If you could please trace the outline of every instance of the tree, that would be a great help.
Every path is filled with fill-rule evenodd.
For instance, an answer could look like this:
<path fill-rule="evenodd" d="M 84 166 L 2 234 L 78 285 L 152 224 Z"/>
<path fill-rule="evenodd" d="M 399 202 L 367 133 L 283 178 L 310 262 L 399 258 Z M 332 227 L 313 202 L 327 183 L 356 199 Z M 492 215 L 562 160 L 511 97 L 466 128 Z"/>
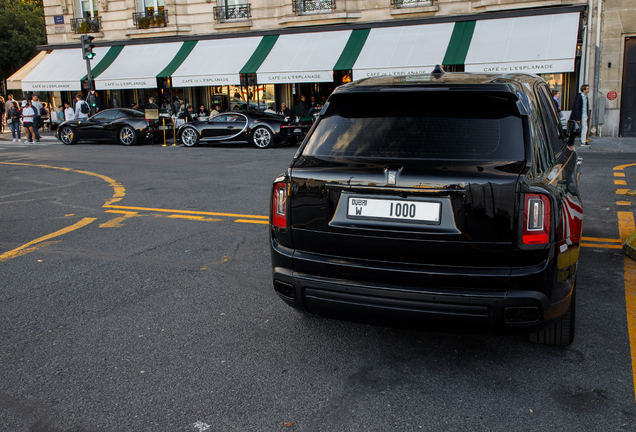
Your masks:
<path fill-rule="evenodd" d="M 46 29 L 44 15 L 43 0 L 0 0 L 0 60 L 0 79 L 4 80 L 8 78 L 37 54 L 37 46 L 46 44 Z"/>

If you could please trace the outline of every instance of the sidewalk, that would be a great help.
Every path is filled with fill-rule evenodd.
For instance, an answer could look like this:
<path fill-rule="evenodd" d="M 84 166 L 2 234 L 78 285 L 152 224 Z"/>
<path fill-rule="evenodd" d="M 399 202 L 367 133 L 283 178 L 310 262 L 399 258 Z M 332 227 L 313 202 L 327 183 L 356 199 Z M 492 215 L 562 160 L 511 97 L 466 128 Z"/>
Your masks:
<path fill-rule="evenodd" d="M 580 144 L 580 140 L 576 139 L 576 151 L 582 154 L 588 152 L 636 152 L 636 138 L 626 137 L 619 138 L 607 137 L 591 137 L 592 141 L 589 147 L 582 147 Z"/>
<path fill-rule="evenodd" d="M 7 144 L 26 145 L 26 135 L 22 129 L 21 131 L 21 136 L 22 142 L 17 142 L 13 143 L 12 140 L 13 140 L 10 127 L 6 127 L 4 133 L 0 133 L 0 143 Z M 41 137 L 40 142 L 36 143 L 40 145 L 45 144 L 49 145 L 54 144 L 62 144 L 55 136 L 55 131 L 43 131 L 41 128 L 39 132 Z"/>

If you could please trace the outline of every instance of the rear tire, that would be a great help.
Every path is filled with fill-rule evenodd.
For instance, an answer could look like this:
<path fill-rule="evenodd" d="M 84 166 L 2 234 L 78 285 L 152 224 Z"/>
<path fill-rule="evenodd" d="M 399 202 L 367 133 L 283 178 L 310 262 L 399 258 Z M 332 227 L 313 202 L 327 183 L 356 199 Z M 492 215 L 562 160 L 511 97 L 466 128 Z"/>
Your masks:
<path fill-rule="evenodd" d="M 530 334 L 529 337 L 531 342 L 547 345 L 560 346 L 568 346 L 573 342 L 575 333 L 575 318 L 576 288 L 573 291 L 570 305 L 566 313 L 556 322 L 549 327 L 539 332 Z"/>
<path fill-rule="evenodd" d="M 131 126 L 125 125 L 120 130 L 118 136 L 119 136 L 119 140 L 122 145 L 129 146 L 136 144 L 137 140 L 136 132 Z"/>
<path fill-rule="evenodd" d="M 252 141 L 255 146 L 259 148 L 264 149 L 268 148 L 272 146 L 274 142 L 274 138 L 272 132 L 266 127 L 261 126 L 256 128 L 255 129 L 252 134 Z"/>
<path fill-rule="evenodd" d="M 59 136 L 62 143 L 66 145 L 71 145 L 76 143 L 77 139 L 73 129 L 72 128 L 67 126 L 68 127 L 63 127 L 59 132 Z"/>

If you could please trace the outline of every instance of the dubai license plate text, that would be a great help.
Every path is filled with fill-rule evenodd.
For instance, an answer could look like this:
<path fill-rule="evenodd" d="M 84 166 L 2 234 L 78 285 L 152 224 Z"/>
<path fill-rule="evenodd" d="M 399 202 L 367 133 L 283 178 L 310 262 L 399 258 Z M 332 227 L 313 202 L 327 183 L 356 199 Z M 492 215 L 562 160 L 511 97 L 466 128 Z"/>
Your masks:
<path fill-rule="evenodd" d="M 349 218 L 370 219 L 382 219 L 396 221 L 401 221 L 425 223 L 440 223 L 440 203 L 434 202 L 426 202 L 384 199 L 358 198 L 349 197 L 348 208 L 347 214 Z"/>

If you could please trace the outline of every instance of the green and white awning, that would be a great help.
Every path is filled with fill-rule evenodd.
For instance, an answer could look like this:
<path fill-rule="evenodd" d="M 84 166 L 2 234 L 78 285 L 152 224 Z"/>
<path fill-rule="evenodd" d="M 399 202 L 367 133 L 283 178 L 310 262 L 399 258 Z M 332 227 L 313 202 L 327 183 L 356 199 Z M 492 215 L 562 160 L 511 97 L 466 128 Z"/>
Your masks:
<path fill-rule="evenodd" d="M 40 63 L 21 81 L 22 91 L 77 91 L 81 90 L 81 80 L 87 73 L 86 62 L 82 57 L 81 49 L 60 49 L 53 51 Z M 96 55 L 96 60 L 103 58 L 110 49 L 107 47 L 98 47 L 93 50 Z"/>
<path fill-rule="evenodd" d="M 259 36 L 255 37 L 216 39 L 199 41 L 189 55 L 172 74 L 172 86 L 177 87 L 211 86 L 226 85 L 239 85 L 241 70 L 255 53 L 264 38 Z"/>
<path fill-rule="evenodd" d="M 190 42 L 180 42 L 151 44 L 129 45 L 125 46 L 108 67 L 94 77 L 96 90 L 111 90 L 141 88 L 157 88 L 157 78 L 169 78 L 187 57 L 196 45 L 196 41 Z"/>
<path fill-rule="evenodd" d="M 527 73 L 558 73 L 574 71 L 579 21 L 579 12 L 562 14 L 531 16 L 477 21 L 464 62 L 466 72 Z"/>
<path fill-rule="evenodd" d="M 352 33 L 351 29 L 342 31 L 320 32 L 280 35 L 268 55 L 256 71 L 258 84 L 316 82 L 332 82 L 334 68 L 347 44 Z"/>

